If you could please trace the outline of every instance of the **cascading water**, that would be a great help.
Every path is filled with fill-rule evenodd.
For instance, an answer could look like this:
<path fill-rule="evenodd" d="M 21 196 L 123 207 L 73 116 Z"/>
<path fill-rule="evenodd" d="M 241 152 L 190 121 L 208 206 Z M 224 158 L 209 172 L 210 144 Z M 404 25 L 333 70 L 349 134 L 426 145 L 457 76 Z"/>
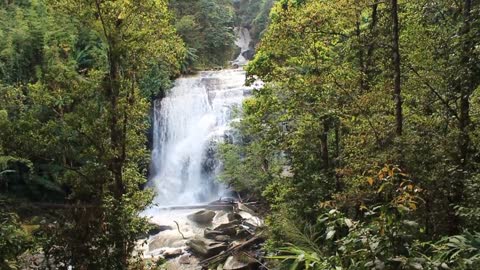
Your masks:
<path fill-rule="evenodd" d="M 205 71 L 193 76 L 183 77 L 175 81 L 175 85 L 162 100 L 157 100 L 154 105 L 153 146 L 150 182 L 156 189 L 155 205 L 144 211 L 141 215 L 149 218 L 150 222 L 163 226 L 161 232 L 144 240 L 139 240 L 136 251 L 142 253 L 144 258 L 166 257 L 168 252 L 183 254 L 182 256 L 170 261 L 166 269 L 198 269 L 198 260 L 188 252 L 187 240 L 205 236 L 205 225 L 197 224 L 187 217 L 197 209 L 206 207 L 201 203 L 207 203 L 218 199 L 227 193 L 227 189 L 215 180 L 221 167 L 216 157 L 218 143 L 228 138 L 234 140 L 229 129 L 236 116 L 235 112 L 252 89 L 261 87 L 261 85 L 245 86 L 245 73 L 241 68 L 216 71 Z M 236 28 L 239 39 L 237 43 L 242 52 L 232 65 L 239 68 L 248 61 L 241 55 L 249 49 L 250 37 L 247 29 Z M 210 224 L 212 228 L 229 222 L 227 211 L 215 211 L 215 215 Z M 254 225 L 257 220 L 249 214 L 242 213 Z M 181 262 L 186 258 L 188 262 Z"/>
<path fill-rule="evenodd" d="M 155 102 L 154 143 L 152 157 L 152 180 L 156 188 L 157 194 L 156 202 L 160 205 L 188 205 L 216 200 L 225 193 L 225 187 L 215 182 L 215 177 L 218 172 L 219 164 L 215 157 L 217 143 L 223 139 L 234 116 L 235 108 L 239 107 L 249 89 L 244 86 L 245 72 L 240 69 L 212 71 L 201 72 L 197 75 L 178 79 L 174 87 L 163 100 Z"/>
<path fill-rule="evenodd" d="M 244 53 L 248 51 L 250 48 L 251 38 L 249 30 L 245 28 L 235 28 L 235 32 L 237 37 L 236 43 L 235 41 L 236 46 L 240 48 L 240 53 L 237 57 L 233 62 L 234 66 L 235 65 L 241 66 L 247 64 L 248 60 L 245 58 Z"/>

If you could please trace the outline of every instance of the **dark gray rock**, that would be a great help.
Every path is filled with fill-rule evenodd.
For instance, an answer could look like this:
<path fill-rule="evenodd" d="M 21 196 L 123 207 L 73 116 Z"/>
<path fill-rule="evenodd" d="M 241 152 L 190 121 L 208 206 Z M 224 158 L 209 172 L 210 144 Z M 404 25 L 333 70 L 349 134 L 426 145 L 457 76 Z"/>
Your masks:
<path fill-rule="evenodd" d="M 187 246 L 191 249 L 192 253 L 199 257 L 206 258 L 214 256 L 224 251 L 229 247 L 226 243 L 214 241 L 197 237 L 187 242 Z"/>
<path fill-rule="evenodd" d="M 150 228 L 151 227 L 147 233 L 148 235 L 152 236 L 157 234 L 163 231 L 169 230 L 173 230 L 173 228 L 171 226 L 165 225 L 150 224 Z"/>
<path fill-rule="evenodd" d="M 229 221 L 229 222 L 242 220 L 243 219 L 242 216 L 237 213 L 228 213 L 227 217 Z"/>
<path fill-rule="evenodd" d="M 222 224 L 209 231 L 209 236 L 213 238 L 214 240 L 215 236 L 223 235 L 231 238 L 233 238 L 237 237 L 238 232 L 241 228 L 240 227 L 241 222 L 239 220 L 235 220 L 233 221 L 228 223 Z"/>
<path fill-rule="evenodd" d="M 153 236 L 163 231 L 170 230 L 174 229 L 170 226 L 154 224 L 155 223 L 149 223 L 149 227 L 148 231 L 141 233 L 136 237 L 137 240 L 142 239 L 148 238 L 149 236 Z"/>
<path fill-rule="evenodd" d="M 195 213 L 191 214 L 187 216 L 188 219 L 199 224 L 207 224 L 211 223 L 215 215 L 215 212 L 210 210 L 202 210 Z"/>
<path fill-rule="evenodd" d="M 254 58 L 255 54 L 255 50 L 253 49 L 249 49 L 249 50 L 242 52 L 242 55 L 245 59 L 250 60 Z"/>
<path fill-rule="evenodd" d="M 222 231 L 218 231 L 207 228 L 207 229 L 204 230 L 204 237 L 208 239 L 215 239 L 215 237 L 223 234 Z"/>

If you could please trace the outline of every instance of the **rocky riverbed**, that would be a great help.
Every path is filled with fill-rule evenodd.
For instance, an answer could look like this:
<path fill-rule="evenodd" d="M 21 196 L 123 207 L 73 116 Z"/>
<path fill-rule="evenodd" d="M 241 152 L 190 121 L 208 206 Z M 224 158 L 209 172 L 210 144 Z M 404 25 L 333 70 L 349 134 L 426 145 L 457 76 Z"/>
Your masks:
<path fill-rule="evenodd" d="M 149 236 L 138 240 L 136 252 L 146 261 L 153 265 L 162 265 L 162 269 L 172 270 L 179 269 L 223 269 L 227 270 L 240 269 L 262 269 L 261 249 L 263 242 L 262 232 L 263 228 L 263 221 L 255 209 L 255 204 L 244 203 L 231 200 L 220 200 L 202 206 L 159 208 L 151 208 L 144 213 L 150 220 L 153 226 L 149 233 Z"/>

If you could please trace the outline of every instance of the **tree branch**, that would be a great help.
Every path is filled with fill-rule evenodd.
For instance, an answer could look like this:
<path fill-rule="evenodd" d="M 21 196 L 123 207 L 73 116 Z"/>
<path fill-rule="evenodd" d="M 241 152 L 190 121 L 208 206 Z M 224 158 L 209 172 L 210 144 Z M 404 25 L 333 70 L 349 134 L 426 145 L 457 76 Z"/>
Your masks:
<path fill-rule="evenodd" d="M 430 83 L 422 78 L 422 77 L 418 72 L 412 65 L 408 65 L 408 66 L 421 81 L 429 90 L 433 92 L 438 99 L 442 102 L 450 113 L 451 113 L 458 121 L 459 117 L 457 113 L 450 105 L 439 93 Z"/>

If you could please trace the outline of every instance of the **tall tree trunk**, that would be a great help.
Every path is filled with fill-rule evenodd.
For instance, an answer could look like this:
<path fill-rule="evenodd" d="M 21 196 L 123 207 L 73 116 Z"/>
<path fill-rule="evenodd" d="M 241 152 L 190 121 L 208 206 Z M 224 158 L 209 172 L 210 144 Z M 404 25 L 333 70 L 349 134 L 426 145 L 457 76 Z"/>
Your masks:
<path fill-rule="evenodd" d="M 364 57 L 364 46 L 361 34 L 361 30 L 360 26 L 361 22 L 361 9 L 360 4 L 358 0 L 355 1 L 356 7 L 356 29 L 357 45 L 357 49 L 359 65 L 361 71 L 359 80 L 360 88 L 362 92 L 366 91 L 367 87 L 367 82 L 365 76 L 366 74 L 365 69 L 366 65 Z"/>
<path fill-rule="evenodd" d="M 323 125 L 323 130 L 320 136 L 321 146 L 321 156 L 323 163 L 323 169 L 328 170 L 330 166 L 329 156 L 328 147 L 328 135 L 330 127 L 328 122 L 330 122 L 328 120 L 324 120 Z"/>
<path fill-rule="evenodd" d="M 113 192 L 115 199 L 120 201 L 125 191 L 123 180 L 123 173 L 124 159 L 122 152 L 124 142 L 123 139 L 123 132 L 120 121 L 121 116 L 119 114 L 120 109 L 118 107 L 120 88 L 120 82 L 121 78 L 120 71 L 120 57 L 118 52 L 117 52 L 115 40 L 110 40 L 110 52 L 109 54 L 110 68 L 107 80 L 107 84 L 106 95 L 110 102 L 110 117 L 109 122 L 111 146 L 113 154 L 109 163 L 109 170 L 112 172 L 114 180 L 114 187 Z"/>
<path fill-rule="evenodd" d="M 458 143 L 458 158 L 457 162 L 459 168 L 458 172 L 453 179 L 451 196 L 449 198 L 449 203 L 453 206 L 463 202 L 464 198 L 464 181 L 467 177 L 469 162 L 469 154 L 470 144 L 469 127 L 471 123 L 470 114 L 470 96 L 476 88 L 472 80 L 470 58 L 473 48 L 472 42 L 469 36 L 471 28 L 471 16 L 472 0 L 464 0 L 463 5 L 463 24 L 459 32 L 462 44 L 461 49 L 461 56 L 459 64 L 459 72 L 462 76 L 457 85 L 457 91 L 460 95 L 459 117 L 458 126 L 459 130 Z M 461 219 L 455 213 L 455 209 L 450 209 L 449 215 L 452 221 L 449 230 L 449 234 L 455 234 L 460 232 Z"/>
<path fill-rule="evenodd" d="M 393 29 L 392 30 L 392 59 L 394 67 L 394 97 L 395 105 L 396 127 L 396 135 L 401 136 L 403 132 L 403 118 L 402 103 L 403 103 L 401 95 L 401 60 L 399 46 L 399 29 L 398 8 L 398 4 L 397 0 L 391 0 L 391 16 Z"/>
<path fill-rule="evenodd" d="M 470 12 L 471 14 L 472 0 L 465 0 L 463 9 L 463 25 L 461 31 L 461 36 L 464 40 L 462 45 L 462 56 L 460 64 L 462 69 L 467 69 L 463 73 L 467 76 L 462 79 L 459 84 L 460 100 L 459 127 L 460 131 L 459 144 L 459 162 L 464 168 L 468 161 L 468 155 L 470 140 L 468 132 L 468 128 L 470 124 L 470 106 L 469 99 L 475 87 L 473 84 L 471 79 L 470 62 L 469 58 L 471 54 L 472 48 L 471 40 L 469 40 L 469 35 L 471 27 L 471 23 L 470 21 L 471 17 Z"/>
<path fill-rule="evenodd" d="M 374 60 L 373 56 L 376 44 L 376 28 L 378 20 L 378 4 L 374 4 L 372 7 L 372 11 L 371 16 L 372 21 L 370 25 L 370 32 L 368 37 L 369 39 L 367 42 L 368 46 L 367 47 L 366 59 L 364 68 L 363 72 L 365 73 L 366 85 L 367 90 L 369 90 L 371 86 L 371 83 L 373 79 L 373 74 Z"/>
<path fill-rule="evenodd" d="M 335 124 L 334 133 L 335 131 L 335 157 L 334 168 L 338 168 L 342 165 L 340 161 L 340 139 L 341 141 L 340 134 L 340 121 L 337 121 Z M 340 191 L 341 189 L 340 177 L 338 173 L 335 173 L 336 185 L 336 191 Z"/>

